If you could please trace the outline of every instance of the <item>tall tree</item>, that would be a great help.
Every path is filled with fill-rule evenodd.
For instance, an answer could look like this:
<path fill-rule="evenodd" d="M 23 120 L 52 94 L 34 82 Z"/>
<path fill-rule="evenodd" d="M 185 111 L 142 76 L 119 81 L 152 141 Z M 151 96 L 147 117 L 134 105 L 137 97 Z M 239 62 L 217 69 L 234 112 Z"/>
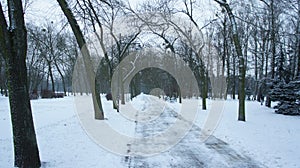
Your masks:
<path fill-rule="evenodd" d="M 94 109 L 95 113 L 95 119 L 99 119 L 102 120 L 104 119 L 103 110 L 101 102 L 100 95 L 96 92 L 95 81 L 95 73 L 92 66 L 93 65 L 88 47 L 86 46 L 86 42 L 81 30 L 66 0 L 57 0 L 64 14 L 67 18 L 69 23 L 76 38 L 79 47 L 80 47 L 83 57 L 83 59 L 88 78 L 89 85 L 92 93 Z"/>
<path fill-rule="evenodd" d="M 92 28 L 93 34 L 94 32 L 101 48 L 104 59 L 109 70 L 108 70 L 106 75 L 109 77 L 108 83 L 110 84 L 112 79 L 113 74 L 116 64 L 120 63 L 125 56 L 129 53 L 130 47 L 138 37 L 142 30 L 138 26 L 137 28 L 132 26 L 127 23 L 132 21 L 131 16 L 126 14 L 122 9 L 126 5 L 121 1 L 110 0 L 105 3 L 87 0 L 88 1 L 81 1 L 77 0 L 77 5 L 79 8 L 77 12 L 82 18 L 86 24 L 90 24 L 92 26 L 86 26 L 86 29 Z M 116 25 L 121 26 L 121 24 L 131 28 L 129 32 L 120 31 L 116 31 Z M 125 98 L 123 85 L 121 81 L 120 85 L 121 93 L 121 104 L 125 104 Z M 114 108 L 118 110 L 118 101 L 113 101 Z M 96 82 L 99 83 L 98 78 L 96 78 Z M 114 64 L 115 60 L 117 62 Z M 111 92 L 110 90 L 106 92 Z"/>
<path fill-rule="evenodd" d="M 246 120 L 245 115 L 245 73 L 246 71 L 244 58 L 240 42 L 240 38 L 238 33 L 237 26 L 234 15 L 233 16 L 232 10 L 226 0 L 221 0 L 223 1 L 217 0 L 213 0 L 216 2 L 222 7 L 225 8 L 232 26 L 232 36 L 235 47 L 239 61 L 239 100 L 238 119 L 240 121 L 244 121 Z"/>
<path fill-rule="evenodd" d="M 271 54 L 271 79 L 274 79 L 275 77 L 275 70 L 276 52 L 276 48 L 278 41 L 276 35 L 277 33 L 278 35 L 278 29 L 277 22 L 279 14 L 277 9 L 278 3 L 276 7 L 274 0 L 269 0 L 268 2 L 265 0 L 260 0 L 268 7 L 269 11 L 270 36 Z M 268 107 L 271 107 L 271 100 L 269 94 L 267 94 L 266 101 L 265 105 Z"/>
<path fill-rule="evenodd" d="M 14 151 L 15 156 L 14 163 L 15 167 L 40 167 L 41 165 L 34 126 L 28 91 L 27 78 L 27 72 L 25 60 L 26 60 L 27 42 L 27 32 L 25 26 L 23 9 L 21 0 L 8 0 L 7 2 L 8 8 L 9 27 L 6 21 L 2 6 L 0 1 L 0 49 L 6 61 L 6 68 L 8 79 L 9 98 L 13 133 Z"/>
<path fill-rule="evenodd" d="M 34 78 L 33 82 L 37 88 L 37 84 L 34 74 L 35 74 L 34 69 L 42 70 L 45 74 L 45 70 L 38 66 L 42 65 L 47 67 L 47 85 L 46 89 L 48 90 L 49 81 L 48 80 L 50 76 L 52 88 L 52 92 L 55 93 L 55 75 L 54 71 L 56 70 L 61 78 L 64 94 L 66 95 L 66 88 L 65 75 L 62 69 L 68 64 L 70 60 L 66 58 L 69 52 L 68 49 L 73 47 L 67 42 L 68 33 L 64 32 L 63 31 L 66 26 L 66 23 L 59 30 L 57 26 L 54 26 L 54 21 L 50 21 L 52 22 L 47 23 L 46 27 L 42 27 L 28 24 L 28 43 L 30 43 L 29 48 L 27 64 L 29 65 L 29 80 L 31 76 Z M 45 76 L 43 74 L 42 78 Z"/>

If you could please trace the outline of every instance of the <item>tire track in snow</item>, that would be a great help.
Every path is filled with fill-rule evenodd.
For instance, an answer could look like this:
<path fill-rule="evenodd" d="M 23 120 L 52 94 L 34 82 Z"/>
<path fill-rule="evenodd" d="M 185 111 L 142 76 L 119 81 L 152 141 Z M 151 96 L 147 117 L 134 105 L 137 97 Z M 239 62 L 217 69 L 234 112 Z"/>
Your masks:
<path fill-rule="evenodd" d="M 213 136 L 212 136 L 204 143 L 200 141 L 201 128 L 194 124 L 192 128 L 189 132 L 177 145 L 167 151 L 151 157 L 137 156 L 131 156 L 130 153 L 132 147 L 142 148 L 143 147 L 147 147 L 148 142 L 134 142 L 128 145 L 128 156 L 125 157 L 125 161 L 130 168 L 135 167 L 172 167 L 199 167 L 197 168 L 206 167 L 242 167 L 249 168 L 264 167 L 264 166 L 245 155 L 241 154 L 230 148 L 229 144 Z M 162 107 L 156 107 L 162 104 L 158 103 L 156 99 L 143 98 L 148 105 L 146 107 L 154 109 L 165 109 L 158 119 L 147 122 L 136 122 L 135 131 L 137 135 L 145 137 L 154 135 L 165 130 L 178 119 L 188 122 L 178 113 L 169 107 L 164 108 Z M 135 117 L 139 117 L 138 111 Z M 160 142 L 151 142 L 155 144 Z"/>

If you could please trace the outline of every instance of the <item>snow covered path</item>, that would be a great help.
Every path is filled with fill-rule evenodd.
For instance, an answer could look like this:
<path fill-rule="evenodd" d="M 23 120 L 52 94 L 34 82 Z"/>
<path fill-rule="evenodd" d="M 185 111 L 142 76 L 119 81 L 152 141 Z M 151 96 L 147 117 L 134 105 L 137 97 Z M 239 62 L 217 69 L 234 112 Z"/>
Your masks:
<path fill-rule="evenodd" d="M 167 151 L 151 157 L 133 156 L 125 157 L 124 162 L 128 164 L 128 167 L 192 167 L 198 168 L 205 167 L 243 167 L 245 168 L 262 167 L 264 166 L 249 157 L 239 153 L 230 148 L 228 144 L 212 135 L 205 143 L 201 142 L 200 137 L 201 129 L 195 124 L 190 131 L 179 143 L 169 150 Z M 167 129 L 170 125 L 174 124 L 175 119 L 184 120 L 172 107 L 169 107 L 169 103 L 162 104 L 159 99 L 142 95 L 141 97 L 144 102 L 146 107 L 150 108 L 163 109 L 163 113 L 161 113 L 160 117 L 149 122 L 136 122 L 135 130 L 137 135 L 144 137 L 154 135 Z M 147 148 L 149 143 L 157 143 L 158 148 L 161 142 L 142 142 L 144 143 L 137 142 L 129 145 L 128 152 L 133 148 Z M 139 114 L 135 115 L 138 119 Z M 157 114 L 157 111 L 152 113 Z"/>

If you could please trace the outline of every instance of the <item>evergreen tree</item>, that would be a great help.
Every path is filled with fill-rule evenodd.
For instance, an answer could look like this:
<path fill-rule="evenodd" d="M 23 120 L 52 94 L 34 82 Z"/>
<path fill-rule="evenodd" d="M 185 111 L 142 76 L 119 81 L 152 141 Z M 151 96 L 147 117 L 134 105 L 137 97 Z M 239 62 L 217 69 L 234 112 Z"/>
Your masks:
<path fill-rule="evenodd" d="M 300 77 L 298 77 L 298 78 L 288 83 L 282 80 L 274 80 L 274 87 L 270 92 L 271 99 L 274 101 L 279 101 L 278 105 L 274 107 L 278 110 L 274 111 L 279 114 L 290 115 L 300 115 Z"/>

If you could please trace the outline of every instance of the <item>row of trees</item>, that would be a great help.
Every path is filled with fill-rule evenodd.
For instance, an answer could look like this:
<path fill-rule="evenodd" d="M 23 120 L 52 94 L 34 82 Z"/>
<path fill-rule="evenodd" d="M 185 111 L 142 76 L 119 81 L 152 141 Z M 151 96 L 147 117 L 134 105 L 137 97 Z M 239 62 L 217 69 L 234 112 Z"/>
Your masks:
<path fill-rule="evenodd" d="M 142 47 L 156 47 L 179 56 L 187 62 L 195 75 L 200 89 L 204 109 L 206 109 L 206 99 L 209 95 L 214 98 L 226 98 L 230 93 L 234 100 L 238 92 L 239 104 L 239 120 L 245 120 L 245 112 L 244 101 L 247 93 L 249 99 L 260 101 L 265 100 L 265 105 L 271 108 L 272 90 L 279 80 L 285 83 L 296 81 L 299 74 L 299 1 L 287 0 L 277 3 L 273 0 L 254 0 L 246 2 L 236 1 L 230 2 L 215 0 L 216 4 L 220 5 L 219 10 L 215 11 L 215 16 L 199 23 L 199 14 L 203 8 L 199 2 L 188 0 L 170 0 L 166 1 L 155 1 L 147 2 L 138 7 L 134 8 L 122 1 L 93 2 L 89 1 L 75 1 L 73 13 L 84 23 L 83 31 L 96 33 L 100 51 L 105 59 L 101 63 L 102 72 L 108 73 L 99 77 L 100 81 L 108 81 L 105 85 L 108 92 L 114 69 L 128 53 L 132 44 L 136 44 L 138 39 L 144 39 L 140 42 Z M 214 82 L 226 78 L 227 83 L 222 84 L 217 94 L 213 90 Z M 298 99 L 294 98 L 295 105 Z"/>
<path fill-rule="evenodd" d="M 245 121 L 245 96 L 259 101 L 266 100 L 266 106 L 271 107 L 271 101 L 280 101 L 277 112 L 287 114 L 299 114 L 299 92 L 300 59 L 300 2 L 296 0 L 284 0 L 279 2 L 274 0 L 259 0 L 243 1 L 233 0 L 228 3 L 224 0 L 215 0 L 209 4 L 215 7 L 210 16 L 202 19 L 201 14 L 203 10 L 207 10 L 202 2 L 191 0 L 158 0 L 148 1 L 134 7 L 127 2 L 120 0 L 103 0 L 99 1 L 83 0 L 75 0 L 68 2 L 64 0 L 57 0 L 63 12 L 67 19 L 75 38 L 71 34 L 68 24 L 61 24 L 57 21 L 48 22 L 42 27 L 29 23 L 25 26 L 21 0 L 8 0 L 7 6 L 9 18 L 6 18 L 2 6 L 0 6 L 1 24 L 0 90 L 4 95 L 8 88 L 10 98 L 14 137 L 15 151 L 15 165 L 19 167 L 36 167 L 40 166 L 31 114 L 28 92 L 35 92 L 40 89 L 56 91 L 55 85 L 60 81 L 65 94 L 71 86 L 71 79 L 80 81 L 78 86 L 73 86 L 73 92 L 81 92 L 85 91 L 92 92 L 96 119 L 104 119 L 103 111 L 99 92 L 111 92 L 110 86 L 115 69 L 122 60 L 132 52 L 153 47 L 174 56 L 174 63 L 178 58 L 183 59 L 193 72 L 200 90 L 202 99 L 202 108 L 206 110 L 206 101 L 207 97 L 227 99 L 229 94 L 234 100 L 238 94 L 239 101 L 239 120 Z M 142 71 L 132 80 L 131 87 L 132 94 L 138 94 L 140 87 L 153 87 L 158 86 L 170 92 L 179 92 L 174 79 L 163 71 L 154 68 Z M 125 103 L 124 98 L 124 87 L 121 81 L 121 103 Z M 156 82 L 158 74 L 164 82 Z M 84 76 L 83 81 L 75 75 Z M 114 107 L 118 109 L 118 104 L 114 101 Z M 151 83 L 151 86 L 143 85 Z M 31 159 L 33 153 L 35 159 Z M 99 55 L 104 59 L 99 59 Z"/>
<path fill-rule="evenodd" d="M 105 58 L 95 67 L 99 67 L 97 80 L 101 86 L 100 92 L 110 92 L 110 86 L 111 78 L 115 68 L 130 51 L 152 46 L 160 47 L 178 55 L 188 62 L 197 79 L 203 100 L 203 106 L 205 110 L 205 97 L 217 97 L 226 99 L 228 94 L 231 94 L 233 99 L 245 89 L 248 96 L 258 101 L 266 98 L 266 106 L 271 107 L 271 86 L 274 79 L 283 80 L 287 83 L 295 79 L 299 74 L 299 1 L 287 0 L 276 3 L 272 0 L 253 0 L 248 2 L 232 1 L 228 4 L 222 1 L 215 1 L 222 6 L 219 11 L 214 11 L 215 16 L 212 15 L 202 23 L 198 21 L 203 8 L 200 3 L 188 0 L 180 1 L 158 1 L 145 3 L 136 8 L 134 8 L 122 1 L 113 1 L 97 2 L 76 0 L 72 4 L 72 11 L 81 24 L 83 32 L 87 38 L 87 43 L 97 43 L 95 49 L 90 48 L 92 54 L 99 54 Z M 47 22 L 44 27 L 27 24 L 29 45 L 27 61 L 29 76 L 29 85 L 30 91 L 48 89 L 54 92 L 58 86 L 54 83 L 59 83 L 61 88 L 66 94 L 67 90 L 71 90 L 71 81 L 72 71 L 79 51 L 74 44 L 75 40 L 69 33 L 66 24 L 60 25 L 56 22 Z M 213 93 L 211 87 L 212 83 L 210 77 L 217 78 L 227 77 L 227 87 L 223 86 L 218 95 Z M 234 22 L 228 14 L 229 4 L 234 10 Z M 6 81 L 1 79 L 1 85 L 2 94 L 5 94 Z M 93 33 L 98 37 L 91 42 L 88 37 Z M 247 81 L 244 87 L 240 87 L 241 77 L 246 78 L 241 81 Z M 235 35 L 239 35 L 239 45 L 235 41 Z M 3 68 L 1 78 L 6 79 Z M 240 65 L 245 65 L 245 70 L 240 69 Z M 216 67 L 212 68 L 213 60 Z M 236 29 L 232 23 L 236 23 Z"/>
<path fill-rule="evenodd" d="M 40 93 L 43 91 L 51 91 L 53 94 L 57 91 L 62 92 L 66 95 L 68 91 L 72 91 L 72 74 L 75 63 L 77 56 L 78 51 L 75 40 L 71 34 L 66 30 L 66 23 L 61 27 L 57 26 L 53 21 L 45 23 L 45 26 L 37 26 L 29 23 L 26 25 L 27 29 L 27 41 L 28 45 L 26 61 L 28 76 L 28 86 L 30 94 L 35 94 Z M 5 63 L 2 57 L 0 60 L 0 79 L 1 77 L 0 88 L 1 94 L 8 96 L 7 91 L 7 78 L 5 72 Z"/>
<path fill-rule="evenodd" d="M 284 84 L 294 83 L 300 79 L 296 79 L 300 74 L 299 70 L 300 66 L 300 52 L 299 33 L 300 5 L 299 1 L 287 0 L 283 1 L 266 0 L 243 2 L 237 1 L 230 4 L 235 10 L 243 53 L 245 57 L 246 72 L 253 82 L 248 82 L 246 89 L 253 97 L 256 101 L 262 101 L 266 97 L 265 105 L 271 108 L 271 101 L 279 101 L 286 107 L 286 100 L 278 99 L 278 91 L 285 95 L 283 88 L 280 92 L 277 88 Z M 223 55 L 223 62 L 227 61 L 227 71 L 228 81 L 232 89 L 229 88 L 234 97 L 235 91 L 235 66 L 230 66 L 236 63 L 236 56 L 232 50 L 230 43 L 231 39 L 230 34 L 232 32 L 227 16 L 219 15 L 220 19 L 215 23 L 217 28 L 215 45 L 219 48 L 220 55 Z M 296 102 L 298 98 L 293 96 L 293 112 L 284 112 L 284 108 L 280 108 L 275 112 L 287 114 L 300 114 L 299 107 Z M 292 92 L 297 93 L 297 90 L 289 90 Z"/>
<path fill-rule="evenodd" d="M 27 25 L 28 35 L 28 44 L 29 44 L 27 56 L 28 80 L 29 89 L 31 92 L 35 92 L 40 89 L 43 90 L 50 90 L 54 93 L 56 90 L 63 91 L 65 95 L 71 87 L 72 73 L 74 65 L 76 60 L 77 54 L 77 50 L 75 41 L 73 37 L 65 29 L 67 24 L 65 24 L 60 27 L 52 21 L 43 27 L 30 24 Z M 59 87 L 57 83 L 62 85 Z"/>

